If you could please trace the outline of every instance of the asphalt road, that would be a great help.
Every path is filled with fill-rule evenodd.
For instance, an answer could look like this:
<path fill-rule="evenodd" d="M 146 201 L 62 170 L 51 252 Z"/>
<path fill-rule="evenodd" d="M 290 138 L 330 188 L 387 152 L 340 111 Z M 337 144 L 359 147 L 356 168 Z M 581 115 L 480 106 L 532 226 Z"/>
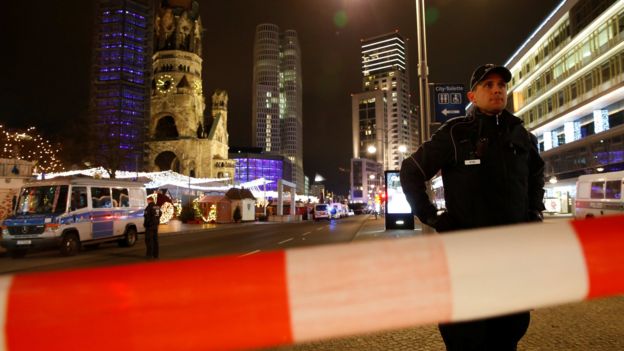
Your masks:
<path fill-rule="evenodd" d="M 199 231 L 165 234 L 159 236 L 161 260 L 191 258 L 230 254 L 246 255 L 271 250 L 352 241 L 368 216 L 355 216 L 338 220 L 313 222 L 309 221 L 298 223 L 249 223 L 225 225 Z M 114 265 L 137 263 L 145 261 L 145 247 L 142 234 L 136 245 L 130 248 L 119 248 L 116 243 L 101 244 L 96 248 L 84 248 L 78 255 L 70 257 L 61 257 L 57 250 L 34 252 L 27 254 L 24 258 L 14 259 L 7 257 L 0 258 L 0 274 L 9 274 Z"/>

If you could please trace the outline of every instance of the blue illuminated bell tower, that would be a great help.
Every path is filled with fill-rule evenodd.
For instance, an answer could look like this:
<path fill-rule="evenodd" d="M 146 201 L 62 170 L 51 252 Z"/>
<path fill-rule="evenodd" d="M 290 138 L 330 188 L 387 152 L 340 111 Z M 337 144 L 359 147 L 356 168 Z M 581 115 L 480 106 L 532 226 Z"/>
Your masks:
<path fill-rule="evenodd" d="M 91 86 L 91 109 L 93 136 L 96 141 L 94 158 L 98 164 L 111 169 L 134 171 L 143 169 L 144 147 L 146 125 L 150 116 L 150 104 L 153 31 L 153 0 L 98 0 L 96 4 L 92 79 Z"/>

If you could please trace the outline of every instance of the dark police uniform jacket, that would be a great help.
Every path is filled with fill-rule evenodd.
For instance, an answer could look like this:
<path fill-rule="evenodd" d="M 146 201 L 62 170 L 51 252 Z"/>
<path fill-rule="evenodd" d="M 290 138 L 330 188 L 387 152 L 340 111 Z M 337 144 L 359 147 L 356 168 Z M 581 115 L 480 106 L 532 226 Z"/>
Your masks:
<path fill-rule="evenodd" d="M 468 111 L 466 116 L 452 119 L 446 123 L 412 155 L 403 161 L 401 171 L 401 185 L 414 214 L 424 223 L 432 226 L 440 232 L 451 230 L 473 228 L 524 222 L 541 219 L 541 213 L 543 209 L 544 163 L 539 154 L 537 147 L 537 139 L 524 128 L 522 121 L 505 110 L 496 116 L 488 116 L 479 112 L 474 107 Z M 426 193 L 425 183 L 440 171 L 442 175 L 446 208 L 446 213 L 436 216 L 437 210 Z"/>
<path fill-rule="evenodd" d="M 145 209 L 144 214 L 144 226 L 146 229 L 156 229 L 160 222 L 160 207 L 156 205 L 152 202 L 150 202 Z"/>

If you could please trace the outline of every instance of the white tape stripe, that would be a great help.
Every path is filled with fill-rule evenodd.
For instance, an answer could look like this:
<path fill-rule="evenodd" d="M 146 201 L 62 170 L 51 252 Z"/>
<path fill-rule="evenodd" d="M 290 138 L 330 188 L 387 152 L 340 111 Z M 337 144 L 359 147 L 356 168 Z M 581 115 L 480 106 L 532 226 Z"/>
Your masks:
<path fill-rule="evenodd" d="M 445 254 L 439 236 L 425 238 L 368 242 L 362 242 L 353 244 L 290 250 L 286 252 L 288 292 L 294 342 L 300 342 L 330 337 L 334 337 L 435 322 L 441 319 L 449 320 L 451 316 L 451 300 Z"/>
<path fill-rule="evenodd" d="M 12 281 L 12 276 L 8 275 L 9 276 L 0 276 L 0 327 L 2 328 L 0 332 L 0 351 L 8 350 L 8 347 L 6 337 L 6 330 L 8 299 L 11 285 Z"/>
<path fill-rule="evenodd" d="M 447 256 L 453 296 L 453 321 L 484 317 L 556 304 L 584 300 L 588 291 L 588 278 L 582 249 L 573 229 L 567 222 L 552 224 L 542 224 L 498 227 L 463 233 L 443 235 Z"/>
<path fill-rule="evenodd" d="M 255 254 L 260 252 L 262 250 L 255 250 L 238 256 L 240 258 Z"/>

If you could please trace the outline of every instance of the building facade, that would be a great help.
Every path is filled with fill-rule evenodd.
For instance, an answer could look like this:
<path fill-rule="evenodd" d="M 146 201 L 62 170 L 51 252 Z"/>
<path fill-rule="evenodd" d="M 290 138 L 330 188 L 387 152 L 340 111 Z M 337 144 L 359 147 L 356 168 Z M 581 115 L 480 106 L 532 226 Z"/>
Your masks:
<path fill-rule="evenodd" d="M 384 171 L 382 168 L 380 163 L 364 158 L 351 160 L 351 170 L 352 168 L 350 183 L 351 183 L 350 198 L 350 203 L 362 203 L 370 205 L 373 205 L 375 199 L 375 195 L 381 190 L 383 190 L 383 181 Z"/>
<path fill-rule="evenodd" d="M 378 126 L 385 126 L 388 108 L 387 92 L 380 90 L 371 91 L 352 94 L 352 110 L 354 113 L 354 118 L 352 118 L 353 157 L 357 159 L 361 158 L 375 161 L 382 165 L 384 169 L 390 169 L 390 161 L 388 145 L 388 134 L 383 132 L 384 128 L 378 128 Z"/>
<path fill-rule="evenodd" d="M 150 115 L 150 94 L 153 15 L 153 2 L 148 0 L 97 0 L 95 7 L 95 21 L 92 80 L 91 84 L 90 113 L 94 132 L 96 161 L 108 168 L 133 171 L 142 169 L 145 135 L 145 127 Z"/>
<path fill-rule="evenodd" d="M 295 30 L 288 30 L 281 32 L 278 26 L 273 24 L 259 24 L 256 29 L 254 45 L 252 126 L 253 145 L 265 151 L 283 155 L 288 158 L 293 165 L 291 179 L 297 186 L 297 193 L 303 194 L 304 190 L 302 119 L 302 91 L 301 54 L 297 34 Z"/>
<path fill-rule="evenodd" d="M 325 203 L 326 199 L 326 192 L 325 185 L 320 183 L 312 183 L 311 187 L 309 192 L 310 196 L 314 196 L 318 199 L 319 203 Z"/>
<path fill-rule="evenodd" d="M 384 169 L 399 169 L 404 156 L 410 154 L 415 151 L 418 145 L 418 125 L 417 116 L 412 112 L 410 98 L 410 86 L 408 68 L 407 42 L 397 31 L 387 34 L 365 39 L 361 43 L 362 69 L 362 93 L 352 94 L 352 113 L 354 158 L 369 158 L 383 164 Z"/>
<path fill-rule="evenodd" d="M 547 197 L 561 199 L 565 208 L 572 201 L 566 200 L 574 196 L 574 183 L 578 175 L 624 169 L 624 2 L 613 0 L 563 0 L 544 22 L 506 64 L 514 75 L 508 87 L 510 108 L 538 138 L 541 154 L 546 163 Z"/>
<path fill-rule="evenodd" d="M 205 100 L 202 88 L 202 25 L 197 1 L 164 1 L 155 14 L 153 69 L 153 77 L 151 92 L 151 118 L 149 123 L 146 158 L 147 168 L 152 171 L 172 170 L 185 175 L 202 178 L 234 177 L 234 162 L 228 159 L 227 105 L 228 101 L 227 92 L 217 90 L 212 97 L 212 108 L 210 113 L 205 114 Z"/>

